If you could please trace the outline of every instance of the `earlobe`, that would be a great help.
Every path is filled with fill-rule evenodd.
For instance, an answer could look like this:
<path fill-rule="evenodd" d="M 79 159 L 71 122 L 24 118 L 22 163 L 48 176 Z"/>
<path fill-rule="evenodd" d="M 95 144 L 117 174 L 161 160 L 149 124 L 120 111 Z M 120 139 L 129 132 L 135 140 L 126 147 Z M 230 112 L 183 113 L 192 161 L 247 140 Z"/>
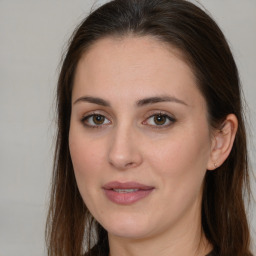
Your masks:
<path fill-rule="evenodd" d="M 223 163 L 228 157 L 232 149 L 236 134 L 238 126 L 238 122 L 236 116 L 233 114 L 229 114 L 226 118 L 221 127 L 221 128 L 215 131 L 213 136 L 211 152 L 207 167 L 208 170 L 213 170 L 222 165 Z"/>

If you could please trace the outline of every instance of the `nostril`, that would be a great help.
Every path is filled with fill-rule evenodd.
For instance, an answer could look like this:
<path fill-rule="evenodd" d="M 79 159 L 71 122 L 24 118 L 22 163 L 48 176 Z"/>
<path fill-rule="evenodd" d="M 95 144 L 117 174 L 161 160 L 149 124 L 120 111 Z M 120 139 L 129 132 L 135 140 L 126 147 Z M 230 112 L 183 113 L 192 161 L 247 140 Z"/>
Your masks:
<path fill-rule="evenodd" d="M 124 169 L 132 167 L 136 165 L 134 162 L 130 162 L 126 163 L 122 162 L 114 162 L 110 161 L 110 163 L 111 165 L 121 169 Z"/>
<path fill-rule="evenodd" d="M 126 164 L 125 167 L 130 167 L 134 165 L 134 163 L 132 162 L 130 162 Z"/>

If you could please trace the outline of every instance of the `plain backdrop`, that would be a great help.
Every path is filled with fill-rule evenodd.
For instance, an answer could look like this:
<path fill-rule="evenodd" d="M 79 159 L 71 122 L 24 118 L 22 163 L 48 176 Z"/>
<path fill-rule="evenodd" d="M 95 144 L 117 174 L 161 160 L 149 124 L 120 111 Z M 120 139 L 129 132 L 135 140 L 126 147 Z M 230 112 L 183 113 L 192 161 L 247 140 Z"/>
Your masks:
<path fill-rule="evenodd" d="M 55 110 L 54 105 L 55 89 L 61 55 L 68 39 L 76 25 L 94 8 L 98 7 L 103 1 L 85 0 L 0 0 L 0 256 L 41 256 L 46 255 L 44 239 L 44 228 L 48 202 L 53 152 L 53 140 L 55 128 L 54 114 Z M 211 14 L 221 27 L 229 42 L 239 68 L 245 95 L 248 104 L 247 113 L 251 132 L 249 138 L 252 170 L 255 176 L 256 163 L 255 159 L 256 125 L 256 88 L 255 84 L 256 78 L 256 0 L 201 0 L 200 2 Z M 256 217 L 255 202 L 248 211 L 254 244 L 256 240 Z M 256 190 L 256 184 L 254 179 L 252 186 L 255 198 Z"/>

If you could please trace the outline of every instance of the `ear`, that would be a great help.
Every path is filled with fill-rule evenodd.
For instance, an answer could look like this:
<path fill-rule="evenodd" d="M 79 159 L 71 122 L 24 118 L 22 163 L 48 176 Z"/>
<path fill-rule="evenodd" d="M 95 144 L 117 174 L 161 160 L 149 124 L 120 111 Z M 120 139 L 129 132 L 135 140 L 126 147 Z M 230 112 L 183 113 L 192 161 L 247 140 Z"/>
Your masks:
<path fill-rule="evenodd" d="M 212 141 L 211 152 L 207 167 L 208 170 L 213 170 L 222 165 L 223 163 L 228 157 L 232 149 L 236 134 L 238 126 L 238 121 L 235 115 L 233 114 L 229 114 L 226 118 L 221 127 L 222 128 L 215 131 L 214 130 L 214 135 Z"/>

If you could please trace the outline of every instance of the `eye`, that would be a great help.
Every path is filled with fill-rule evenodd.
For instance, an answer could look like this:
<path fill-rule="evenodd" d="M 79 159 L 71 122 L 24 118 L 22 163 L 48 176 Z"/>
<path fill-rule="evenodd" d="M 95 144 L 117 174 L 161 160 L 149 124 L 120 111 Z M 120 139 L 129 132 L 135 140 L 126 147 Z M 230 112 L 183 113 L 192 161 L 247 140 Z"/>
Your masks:
<path fill-rule="evenodd" d="M 146 124 L 152 126 L 156 126 L 158 128 L 163 128 L 168 126 L 175 122 L 177 120 L 172 117 L 166 114 L 159 113 L 151 116 L 144 121 L 143 124 Z"/>
<path fill-rule="evenodd" d="M 97 128 L 103 125 L 105 125 L 110 123 L 112 122 L 105 117 L 105 116 L 98 114 L 90 114 L 90 115 L 83 117 L 82 120 L 81 120 L 83 124 L 90 127 Z"/>

